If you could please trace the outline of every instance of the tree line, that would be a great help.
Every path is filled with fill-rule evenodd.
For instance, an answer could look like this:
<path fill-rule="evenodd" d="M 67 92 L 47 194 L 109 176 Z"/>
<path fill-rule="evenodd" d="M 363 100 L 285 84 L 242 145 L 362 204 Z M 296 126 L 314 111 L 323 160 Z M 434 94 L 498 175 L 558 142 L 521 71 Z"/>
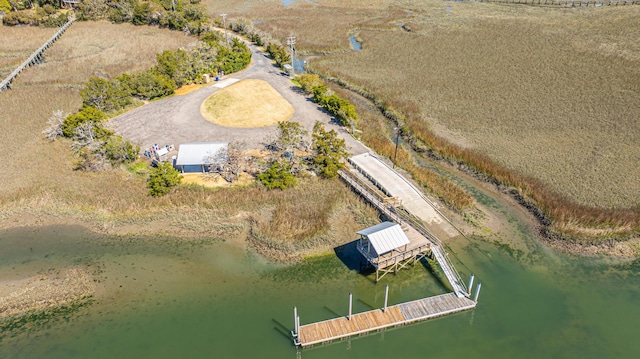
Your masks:
<path fill-rule="evenodd" d="M 315 74 L 304 74 L 296 77 L 296 80 L 305 94 L 312 96 L 313 100 L 321 106 L 334 117 L 342 125 L 353 129 L 357 125 L 358 117 L 356 111 L 355 106 L 347 100 L 342 98 L 328 89 L 321 78 Z"/>
<path fill-rule="evenodd" d="M 208 30 L 210 20 L 204 8 L 198 4 L 201 0 L 148 0 L 83 0 L 77 5 L 75 12 L 78 20 L 108 20 L 114 23 L 131 23 L 135 25 L 153 25 L 198 35 Z M 68 12 L 60 11 L 61 2 L 57 0 L 0 0 L 0 11 L 6 14 L 3 19 L 3 24 L 8 26 L 23 25 L 46 26 L 55 27 L 64 24 L 68 19 Z"/>

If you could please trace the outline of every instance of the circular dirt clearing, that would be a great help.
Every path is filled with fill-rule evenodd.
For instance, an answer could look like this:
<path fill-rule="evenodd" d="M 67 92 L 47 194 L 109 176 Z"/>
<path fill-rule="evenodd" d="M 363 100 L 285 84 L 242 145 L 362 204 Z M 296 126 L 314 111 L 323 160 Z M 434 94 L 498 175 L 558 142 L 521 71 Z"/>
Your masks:
<path fill-rule="evenodd" d="M 247 79 L 238 82 L 216 92 L 205 100 L 202 104 L 200 110 L 203 117 L 214 124 L 228 127 L 245 128 L 257 128 L 275 125 L 279 122 L 288 121 L 292 116 L 294 112 L 293 106 L 282 97 L 273 87 L 263 80 Z"/>

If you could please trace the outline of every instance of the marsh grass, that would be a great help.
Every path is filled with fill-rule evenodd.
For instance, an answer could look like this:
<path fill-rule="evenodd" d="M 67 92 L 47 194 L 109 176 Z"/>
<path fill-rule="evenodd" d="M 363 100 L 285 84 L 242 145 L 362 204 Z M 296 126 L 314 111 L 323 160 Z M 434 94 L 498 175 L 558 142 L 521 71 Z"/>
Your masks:
<path fill-rule="evenodd" d="M 457 163 L 464 162 L 473 170 L 496 181 L 517 188 L 515 195 L 526 207 L 537 207 L 543 222 L 551 220 L 559 231 L 610 236 L 626 236 L 640 229 L 640 168 L 634 165 L 640 155 L 640 130 L 638 121 L 640 106 L 640 49 L 638 41 L 640 30 L 636 25 L 640 12 L 638 7 L 577 10 L 499 6 L 488 4 L 451 4 L 455 17 L 437 9 L 436 2 L 424 1 L 404 16 L 388 22 L 412 27 L 384 28 L 385 18 L 376 19 L 379 28 L 367 28 L 364 17 L 357 35 L 363 40 L 363 50 L 329 56 L 310 63 L 316 70 L 342 79 L 376 98 L 389 111 L 402 116 L 417 148 Z"/>
<path fill-rule="evenodd" d="M 16 27 L 0 25 L 0 79 L 4 79 L 4 77 L 8 75 L 18 66 L 30 56 L 32 52 L 36 50 L 46 41 L 55 34 L 56 29 L 50 28 Z"/>
<path fill-rule="evenodd" d="M 366 99 L 350 91 L 342 89 L 334 84 L 332 89 L 356 106 L 357 111 L 360 117 L 359 126 L 362 130 L 361 140 L 368 146 L 375 150 L 375 152 L 391 159 L 395 158 L 397 166 L 407 171 L 416 182 L 427 192 L 436 196 L 459 213 L 471 208 L 475 204 L 472 196 L 454 182 L 431 169 L 419 166 L 408 150 L 404 147 L 409 144 L 399 145 L 396 153 L 395 144 L 391 139 L 395 137 L 390 128 L 388 119 L 384 117 L 378 108 Z"/>

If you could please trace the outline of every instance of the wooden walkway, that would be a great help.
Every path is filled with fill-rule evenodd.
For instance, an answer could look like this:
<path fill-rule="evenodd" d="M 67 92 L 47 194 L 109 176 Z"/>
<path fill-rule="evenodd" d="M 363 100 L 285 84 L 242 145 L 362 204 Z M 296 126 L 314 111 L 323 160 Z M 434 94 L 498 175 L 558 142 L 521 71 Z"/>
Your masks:
<path fill-rule="evenodd" d="M 458 297 L 453 292 L 387 307 L 386 310 L 378 309 L 351 315 L 351 318 L 343 317 L 300 326 L 297 335 L 294 331 L 294 342 L 297 346 L 306 347 L 335 340 L 363 334 L 387 328 L 394 327 L 475 308 L 476 302 L 465 297 Z"/>
<path fill-rule="evenodd" d="M 33 53 L 19 66 L 8 76 L 0 82 L 0 92 L 7 89 L 10 89 L 13 81 L 24 69 L 28 67 L 36 64 L 41 63 L 44 51 L 48 49 L 53 43 L 59 39 L 69 26 L 74 23 L 76 17 L 71 17 L 54 35 L 39 48 Z"/>
<path fill-rule="evenodd" d="M 346 171 L 339 171 L 340 177 L 356 191 L 386 216 L 396 222 L 408 228 L 408 236 L 411 242 L 411 250 L 398 256 L 386 259 L 379 263 L 372 263 L 377 271 L 393 265 L 400 259 L 405 260 L 414 255 L 414 249 L 425 250 L 431 250 L 457 297 L 469 296 L 467 289 L 458 272 L 450 261 L 442 243 L 436 236 L 421 224 L 399 211 L 390 201 L 385 201 L 377 192 L 370 179 L 362 175 L 357 171 L 347 166 Z M 394 183 L 409 183 L 400 174 L 387 166 L 378 166 L 378 170 L 368 175 L 394 179 L 388 181 L 390 186 Z M 425 207 L 430 205 L 425 202 L 420 205 Z M 363 154 L 355 157 L 363 158 Z M 375 159 L 375 157 L 368 154 L 368 156 Z M 376 279 L 380 278 L 376 272 Z"/>

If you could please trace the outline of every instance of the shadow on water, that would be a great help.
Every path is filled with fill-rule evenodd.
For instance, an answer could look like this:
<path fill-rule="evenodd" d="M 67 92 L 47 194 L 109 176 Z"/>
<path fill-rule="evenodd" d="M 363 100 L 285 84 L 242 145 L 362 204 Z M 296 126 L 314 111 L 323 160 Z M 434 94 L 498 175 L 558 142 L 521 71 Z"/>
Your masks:
<path fill-rule="evenodd" d="M 357 240 L 334 248 L 335 255 L 345 266 L 348 269 L 356 272 L 369 281 L 375 284 L 375 279 L 371 275 L 375 273 L 375 269 L 365 261 L 360 253 L 357 249 Z"/>
<path fill-rule="evenodd" d="M 357 241 L 353 241 L 348 243 L 334 248 L 334 251 L 336 255 L 344 264 L 349 270 L 360 272 L 362 268 L 361 254 L 357 251 Z"/>

